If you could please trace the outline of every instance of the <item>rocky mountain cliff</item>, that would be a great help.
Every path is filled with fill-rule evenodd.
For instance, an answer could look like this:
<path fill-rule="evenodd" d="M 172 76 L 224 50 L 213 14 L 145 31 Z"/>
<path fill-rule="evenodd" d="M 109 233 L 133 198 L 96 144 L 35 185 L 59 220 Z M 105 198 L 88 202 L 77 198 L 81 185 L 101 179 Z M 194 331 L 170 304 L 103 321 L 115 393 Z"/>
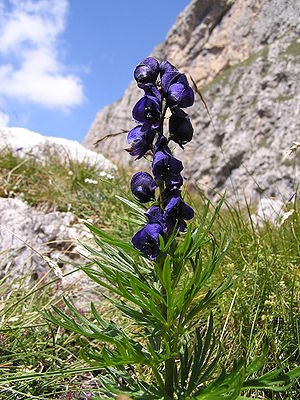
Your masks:
<path fill-rule="evenodd" d="M 296 0 L 194 0 L 178 17 L 163 43 L 154 49 L 152 55 L 159 60 L 167 59 L 180 70 L 193 78 L 206 101 L 210 114 L 206 110 L 199 96 L 189 112 L 195 129 L 194 138 L 181 155 L 185 166 L 185 177 L 196 183 L 209 195 L 227 190 L 229 198 L 233 199 L 237 192 L 241 195 L 245 192 L 249 200 L 256 199 L 259 195 L 287 197 L 297 184 L 300 162 L 299 158 L 287 159 L 286 151 L 295 139 L 299 141 L 300 111 L 300 2 Z M 135 127 L 131 114 L 132 108 L 143 92 L 132 82 L 121 99 L 98 113 L 83 143 L 86 147 L 99 151 L 114 161 L 126 163 L 133 161 L 124 150 L 127 146 L 125 133 L 97 142 L 102 137 Z M 141 163 L 136 163 L 137 168 L 141 168 Z"/>

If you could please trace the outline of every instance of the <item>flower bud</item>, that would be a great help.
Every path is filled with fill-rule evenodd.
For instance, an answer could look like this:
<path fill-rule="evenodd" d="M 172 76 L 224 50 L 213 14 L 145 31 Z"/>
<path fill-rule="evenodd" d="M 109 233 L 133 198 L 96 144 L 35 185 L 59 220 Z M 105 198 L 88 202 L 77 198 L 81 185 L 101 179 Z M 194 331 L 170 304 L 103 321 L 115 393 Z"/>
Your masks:
<path fill-rule="evenodd" d="M 131 180 L 131 185 L 130 183 L 131 190 L 133 194 L 141 203 L 145 203 L 150 201 L 154 196 L 154 191 L 155 193 L 153 182 L 154 184 L 154 181 L 151 175 L 146 172 L 139 172 L 135 174 L 134 174 Z"/>
<path fill-rule="evenodd" d="M 159 73 L 159 64 L 157 60 L 151 57 L 148 57 L 139 64 L 138 65 L 135 69 L 134 73 L 134 77 L 140 87 L 141 84 L 154 83 L 155 83 Z"/>
<path fill-rule="evenodd" d="M 179 109 L 169 118 L 169 124 L 170 140 L 172 140 L 176 143 L 180 145 L 181 147 L 185 144 L 191 141 L 193 136 L 193 128 L 189 117 L 186 113 Z"/>

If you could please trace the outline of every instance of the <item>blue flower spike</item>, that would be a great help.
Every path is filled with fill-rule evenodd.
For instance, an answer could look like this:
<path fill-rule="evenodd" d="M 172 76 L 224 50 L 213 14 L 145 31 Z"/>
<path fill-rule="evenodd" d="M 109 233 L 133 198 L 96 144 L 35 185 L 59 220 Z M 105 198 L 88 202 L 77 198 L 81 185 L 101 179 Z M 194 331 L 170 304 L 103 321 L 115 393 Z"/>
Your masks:
<path fill-rule="evenodd" d="M 132 237 L 133 246 L 151 260 L 155 260 L 160 252 L 160 246 L 159 235 L 166 239 L 171 235 L 175 227 L 181 232 L 185 232 L 187 228 L 186 221 L 192 219 L 194 215 L 194 210 L 183 201 L 180 188 L 183 184 L 183 179 L 181 175 L 183 168 L 182 162 L 175 157 L 168 145 L 171 140 L 182 147 L 192 140 L 194 131 L 188 114 L 181 109 L 194 105 L 194 94 L 185 75 L 180 72 L 170 62 L 165 60 L 160 63 L 152 57 L 148 57 L 137 65 L 133 74 L 139 88 L 144 91 L 144 95 L 135 105 L 132 112 L 133 119 L 139 124 L 129 132 L 127 139 L 130 146 L 129 153 L 139 159 L 148 154 L 152 154 L 152 176 L 147 172 L 139 172 L 133 175 L 130 186 L 133 194 L 139 202 L 144 203 L 155 201 L 145 214 L 148 220 L 147 224 Z M 169 135 L 163 133 L 166 108 L 171 110 L 171 116 L 169 120 Z M 156 190 L 160 193 L 155 196 Z"/>

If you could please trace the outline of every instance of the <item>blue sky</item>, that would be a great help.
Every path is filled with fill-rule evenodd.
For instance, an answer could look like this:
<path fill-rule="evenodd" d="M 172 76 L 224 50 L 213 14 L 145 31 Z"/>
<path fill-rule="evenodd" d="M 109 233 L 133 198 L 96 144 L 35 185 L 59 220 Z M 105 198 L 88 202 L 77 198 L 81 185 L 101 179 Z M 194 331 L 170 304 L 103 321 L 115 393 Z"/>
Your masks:
<path fill-rule="evenodd" d="M 0 0 L 0 126 L 21 126 L 46 135 L 58 136 L 82 141 L 99 110 L 121 97 L 131 80 L 135 65 L 149 54 L 156 45 L 162 42 L 179 14 L 189 4 L 190 0 L 27 0 Z"/>

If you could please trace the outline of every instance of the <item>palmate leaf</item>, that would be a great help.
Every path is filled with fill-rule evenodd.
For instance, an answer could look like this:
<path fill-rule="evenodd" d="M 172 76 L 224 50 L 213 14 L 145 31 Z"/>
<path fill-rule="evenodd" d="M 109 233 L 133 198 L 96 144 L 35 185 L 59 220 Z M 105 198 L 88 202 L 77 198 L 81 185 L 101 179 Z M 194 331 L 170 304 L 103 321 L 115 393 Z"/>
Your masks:
<path fill-rule="evenodd" d="M 220 348 L 214 351 L 216 343 L 213 333 L 213 323 L 212 316 L 210 316 L 206 333 L 204 338 L 197 329 L 196 332 L 196 339 L 192 352 L 187 341 L 180 354 L 180 369 L 175 371 L 176 385 L 176 391 L 178 394 L 178 398 L 187 398 L 197 400 L 219 400 L 223 399 L 232 400 L 240 400 L 254 397 L 241 396 L 241 392 L 251 389 L 257 389 L 277 391 L 283 391 L 291 387 L 295 379 L 300 376 L 300 367 L 295 368 L 287 373 L 283 373 L 282 370 L 275 370 L 267 373 L 258 378 L 252 379 L 247 378 L 247 375 L 255 373 L 264 365 L 264 354 L 256 359 L 246 368 L 242 359 L 234 363 L 233 367 L 228 374 L 223 368 L 221 374 L 207 385 L 204 384 L 209 379 L 211 374 L 216 366 L 220 355 Z"/>
<path fill-rule="evenodd" d="M 103 347 L 100 354 L 92 350 L 86 352 L 86 358 L 96 360 L 100 367 L 111 365 L 124 365 L 132 363 L 147 365 L 151 365 L 153 361 L 151 354 L 147 349 L 130 337 L 118 326 L 113 321 L 105 322 L 101 317 L 93 304 L 91 308 L 92 313 L 97 323 L 92 322 L 79 313 L 77 309 L 64 297 L 64 300 L 73 318 L 55 306 L 52 306 L 54 313 L 49 311 L 44 314 L 47 320 L 67 330 L 81 335 L 89 339 L 96 339 L 105 344 L 112 346 L 110 351 Z M 108 350 L 110 353 L 111 358 L 107 358 Z"/>
<path fill-rule="evenodd" d="M 163 332 L 159 329 L 153 330 L 150 328 L 145 327 L 144 331 L 147 339 L 148 344 L 147 348 L 150 353 L 151 353 L 154 360 L 157 360 L 157 364 L 155 365 L 159 365 L 159 362 L 163 361 L 166 359 L 165 355 L 160 352 L 163 341 L 162 340 L 163 336 Z"/>
<path fill-rule="evenodd" d="M 154 325 L 166 323 L 157 305 L 166 304 L 166 300 L 162 296 L 152 279 L 152 277 L 147 268 L 143 268 L 120 248 L 116 248 L 111 245 L 111 240 L 109 239 L 107 244 L 106 236 L 95 238 L 101 248 L 101 251 L 94 263 L 101 270 L 97 270 L 91 267 L 83 267 L 82 270 L 97 283 L 125 300 L 127 304 L 121 302 L 117 303 L 117 307 L 126 315 L 133 319 L 138 323 Z M 135 305 L 135 307 L 128 306 L 128 301 Z M 153 274 L 153 266 L 152 268 L 152 276 Z M 140 308 L 137 311 L 136 307 Z"/>
<path fill-rule="evenodd" d="M 125 243 L 125 242 L 116 240 L 99 229 L 91 226 L 91 228 L 95 234 L 95 241 L 98 245 L 100 249 L 94 249 L 87 245 L 83 245 L 92 255 L 97 257 L 95 261 L 100 261 L 105 264 L 108 269 L 114 269 L 118 271 L 129 272 L 138 278 L 139 280 L 146 281 L 146 277 L 150 275 L 152 271 L 151 266 L 145 261 L 141 263 L 132 258 L 128 253 L 136 255 L 140 255 L 140 252 L 133 247 L 131 243 Z"/>
<path fill-rule="evenodd" d="M 198 315 L 201 310 L 206 309 L 209 304 L 214 301 L 219 297 L 231 286 L 232 282 L 231 283 L 231 278 L 228 278 L 225 282 L 220 284 L 216 289 L 208 291 L 205 296 L 200 299 L 197 298 L 196 304 L 191 307 L 189 311 L 184 320 L 184 323 L 189 323 Z"/>
<path fill-rule="evenodd" d="M 124 313 L 128 317 L 134 320 L 137 324 L 148 325 L 155 327 L 165 326 L 166 322 L 157 304 L 166 304 L 164 299 L 158 291 L 140 281 L 136 278 L 127 274 L 124 281 L 122 281 L 122 276 L 116 272 L 111 278 L 107 272 L 102 273 L 91 268 L 86 268 L 85 266 L 84 270 L 87 275 L 97 283 L 107 289 L 112 293 L 126 300 L 126 304 L 122 301 L 118 301 L 107 296 L 108 300 Z M 128 304 L 132 302 L 132 306 Z"/>
<path fill-rule="evenodd" d="M 177 307 L 175 316 L 181 313 L 181 319 L 184 318 L 184 323 L 189 323 L 201 310 L 218 297 L 226 290 L 228 289 L 231 284 L 231 280 L 230 278 L 213 290 L 209 290 L 201 300 L 199 298 L 199 293 L 207 282 L 223 259 L 229 246 L 231 235 L 231 230 L 229 230 L 227 239 L 223 239 L 224 245 L 221 244 L 217 250 L 213 239 L 212 242 L 212 247 L 211 258 L 203 264 L 202 258 L 200 252 L 196 253 L 195 258 L 190 260 L 193 268 L 193 273 L 192 277 L 186 277 L 180 290 L 174 300 L 174 303 Z M 194 299 L 197 299 L 195 303 L 193 306 Z"/>
<path fill-rule="evenodd" d="M 157 313 L 156 311 L 155 315 L 142 308 L 141 311 L 134 309 L 133 308 L 121 303 L 116 302 L 114 303 L 117 308 L 122 311 L 122 313 L 134 321 L 136 324 L 141 325 L 151 326 L 154 329 L 161 329 L 161 327 L 166 325 L 166 322 L 158 311 Z"/>
<path fill-rule="evenodd" d="M 113 367 L 134 364 L 146 365 L 150 366 L 152 362 L 151 357 L 148 357 L 138 351 L 133 351 L 131 347 L 125 346 L 122 347 L 120 344 L 118 349 L 112 350 L 105 347 L 102 348 L 100 352 L 92 349 L 88 350 L 81 350 L 81 357 L 92 366 L 96 366 L 96 365 L 100 368 Z"/>
<path fill-rule="evenodd" d="M 165 398 L 165 393 L 154 383 L 150 384 L 140 379 L 140 380 L 136 378 L 136 372 L 132 366 L 126 368 L 121 366 L 117 368 L 106 368 L 106 374 L 98 376 L 101 386 L 100 392 L 102 397 L 95 397 L 95 399 L 101 400 L 114 398 L 119 395 L 125 394 L 132 399 L 143 400 L 159 400 Z"/>
<path fill-rule="evenodd" d="M 287 373 L 283 373 L 281 369 L 271 371 L 255 379 L 249 379 L 246 377 L 247 371 L 252 373 L 255 372 L 262 367 L 261 357 L 259 357 L 251 364 L 250 369 L 245 367 L 242 359 L 235 363 L 231 371 L 227 374 L 224 369 L 218 378 L 212 382 L 206 387 L 202 388 L 193 395 L 192 399 L 197 400 L 219 400 L 223 399 L 232 400 L 239 400 L 252 399 L 254 398 L 252 394 L 248 396 L 242 396 L 241 393 L 250 389 L 272 390 L 276 392 L 285 391 L 292 386 L 294 382 L 300 375 L 300 367 L 297 367 Z"/>
<path fill-rule="evenodd" d="M 123 250 L 116 247 L 96 238 L 95 241 L 100 247 L 101 251 L 99 258 L 102 262 L 105 261 L 107 262 L 107 268 L 114 268 L 117 270 L 121 270 L 124 272 L 130 272 L 137 275 L 138 271 L 136 269 L 136 264 L 132 258 L 126 253 Z"/>
<path fill-rule="evenodd" d="M 176 374 L 177 378 L 176 386 L 176 390 L 180 398 L 190 398 L 200 385 L 204 383 L 208 379 L 209 379 L 212 372 L 216 366 L 220 355 L 220 347 L 216 345 L 216 340 L 213 333 L 213 318 L 211 313 L 210 315 L 205 336 L 201 334 L 199 329 L 196 329 L 195 334 L 196 334 L 194 346 L 192 348 L 190 341 L 187 339 L 180 354 L 180 366 L 179 370 Z"/>
<path fill-rule="evenodd" d="M 224 399 L 229 400 L 233 400 L 237 399 L 240 395 L 245 376 L 245 369 L 244 364 L 242 359 L 235 363 L 231 371 L 227 374 L 224 368 L 218 378 L 214 380 L 207 386 L 200 389 L 193 395 L 192 399 L 197 400 L 219 400 Z"/>

